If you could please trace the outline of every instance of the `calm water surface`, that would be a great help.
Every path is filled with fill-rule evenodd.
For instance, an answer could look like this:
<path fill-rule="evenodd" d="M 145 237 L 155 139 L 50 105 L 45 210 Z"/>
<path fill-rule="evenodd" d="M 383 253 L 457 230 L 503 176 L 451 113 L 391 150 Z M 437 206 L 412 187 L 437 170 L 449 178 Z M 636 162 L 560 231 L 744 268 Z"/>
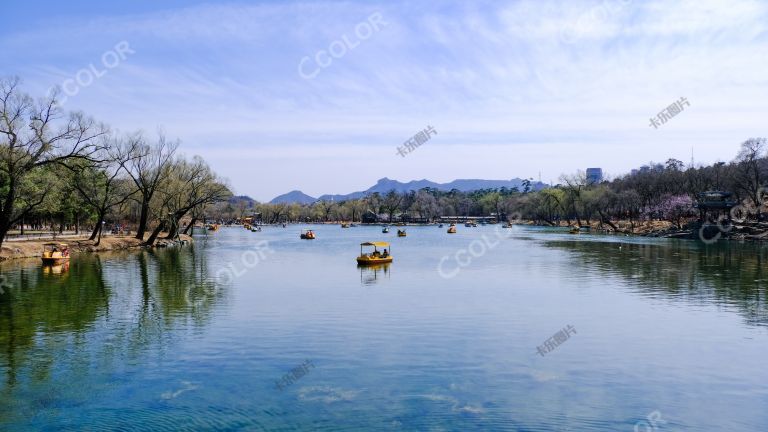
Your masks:
<path fill-rule="evenodd" d="M 766 300 L 768 249 L 758 245 L 703 246 L 690 242 L 569 234 L 538 228 L 460 227 L 456 236 L 436 227 L 408 228 L 408 238 L 398 238 L 375 227 L 316 226 L 317 241 L 300 241 L 298 226 L 253 232 L 226 227 L 211 235 L 201 233 L 193 246 L 163 250 L 78 256 L 66 272 L 45 271 L 34 261 L 3 263 L 4 293 L 0 295 L 0 430 L 226 430 L 623 431 L 763 431 L 768 423 L 768 310 Z M 394 263 L 386 268 L 358 269 L 354 260 L 362 240 L 391 240 Z M 576 333 L 544 356 L 536 351 L 547 339 L 570 324 Z M 281 391 L 275 383 L 307 359 L 315 367 Z"/>

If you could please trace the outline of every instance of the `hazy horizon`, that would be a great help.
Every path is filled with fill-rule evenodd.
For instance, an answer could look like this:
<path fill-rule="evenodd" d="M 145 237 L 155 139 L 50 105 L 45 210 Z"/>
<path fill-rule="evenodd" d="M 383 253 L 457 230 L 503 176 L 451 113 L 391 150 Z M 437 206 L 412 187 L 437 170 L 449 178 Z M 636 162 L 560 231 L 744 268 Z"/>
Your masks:
<path fill-rule="evenodd" d="M 649 162 L 677 158 L 689 164 L 693 147 L 697 164 L 733 159 L 742 140 L 764 135 L 768 88 L 760 54 L 768 49 L 768 4 L 755 1 L 641 2 L 616 0 L 575 2 L 442 2 L 438 4 L 325 2 L 169 2 L 160 6 L 148 1 L 91 6 L 79 0 L 63 6 L 50 1 L 5 6 L 6 24 L 0 34 L 0 46 L 7 54 L 0 62 L 2 74 L 22 77 L 24 90 L 37 97 L 70 79 L 90 68 L 97 77 L 66 98 L 65 109 L 81 110 L 121 131 L 144 129 L 151 135 L 159 127 L 182 140 L 182 153 L 202 155 L 218 173 L 230 179 L 235 192 L 264 202 L 295 189 L 313 196 L 365 190 L 383 176 L 405 182 L 425 178 L 439 183 L 464 178 L 493 179 L 532 178 L 554 183 L 561 174 L 599 166 L 609 175 L 620 175 Z M 399 145 L 430 125 L 438 134 L 405 157 L 396 154 Z M 683 96 L 689 103 L 682 112 L 656 129 L 649 120 Z M 130 48 L 113 68 L 105 68 L 102 57 L 121 43 Z M 318 66 L 317 52 L 331 48 L 339 56 L 322 55 Z"/>

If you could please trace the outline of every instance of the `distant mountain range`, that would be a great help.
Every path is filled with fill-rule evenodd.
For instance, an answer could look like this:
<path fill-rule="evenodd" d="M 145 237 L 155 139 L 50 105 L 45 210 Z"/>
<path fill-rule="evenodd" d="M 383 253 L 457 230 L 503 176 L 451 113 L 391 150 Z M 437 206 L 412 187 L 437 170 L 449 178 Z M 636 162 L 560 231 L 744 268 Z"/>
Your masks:
<path fill-rule="evenodd" d="M 269 202 L 273 204 L 284 203 L 290 203 L 309 204 L 314 203 L 318 199 L 305 194 L 299 190 L 295 190 L 276 197 Z"/>
<path fill-rule="evenodd" d="M 229 199 L 228 203 L 234 206 L 239 206 L 243 202 L 246 208 L 250 208 L 254 207 L 257 203 L 254 199 L 248 196 L 244 195 L 234 196 Z"/>
<path fill-rule="evenodd" d="M 315 198 L 297 190 L 276 197 L 269 202 L 273 204 L 282 203 L 291 203 L 310 204 L 317 201 L 343 201 L 361 198 L 376 192 L 384 194 L 392 190 L 400 193 L 420 190 L 428 187 L 443 191 L 448 191 L 455 189 L 466 192 L 483 189 L 493 189 L 505 187 L 509 189 L 515 188 L 522 189 L 523 179 L 499 180 L 459 179 L 446 183 L 437 183 L 425 179 L 412 181 L 405 183 L 396 180 L 392 180 L 385 177 L 377 181 L 375 185 L 364 191 L 354 192 L 344 195 L 325 195 Z M 538 190 L 546 186 L 544 183 L 531 181 L 531 190 Z"/>

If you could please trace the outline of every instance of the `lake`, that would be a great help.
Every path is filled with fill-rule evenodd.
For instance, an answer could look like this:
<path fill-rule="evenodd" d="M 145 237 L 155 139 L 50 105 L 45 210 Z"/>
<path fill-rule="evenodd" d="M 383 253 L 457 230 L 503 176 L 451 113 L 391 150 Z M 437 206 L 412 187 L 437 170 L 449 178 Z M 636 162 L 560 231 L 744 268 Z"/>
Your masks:
<path fill-rule="evenodd" d="M 266 228 L 256 234 L 234 226 L 195 234 L 195 244 L 174 248 L 76 256 L 67 269 L 42 269 L 36 260 L 2 262 L 3 286 L 0 296 L 0 430 L 240 430 L 599 431 L 758 431 L 768 424 L 768 307 L 766 300 L 768 249 L 761 245 L 736 243 L 705 246 L 696 242 L 566 233 L 560 230 L 518 226 L 508 230 L 496 225 L 464 228 L 452 236 L 436 226 L 407 228 L 408 236 L 400 238 L 377 227 L 314 226 L 317 240 L 299 240 L 300 225 Z M 387 267 L 358 268 L 355 261 L 362 241 L 390 241 L 394 262 Z"/>

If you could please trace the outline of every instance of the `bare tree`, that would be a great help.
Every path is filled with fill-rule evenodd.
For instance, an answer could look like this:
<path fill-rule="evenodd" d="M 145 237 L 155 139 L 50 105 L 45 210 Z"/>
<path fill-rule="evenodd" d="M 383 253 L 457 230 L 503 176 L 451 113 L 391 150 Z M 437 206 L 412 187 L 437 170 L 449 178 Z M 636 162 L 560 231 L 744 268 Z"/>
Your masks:
<path fill-rule="evenodd" d="M 58 105 L 56 92 L 36 102 L 29 96 L 20 91 L 18 78 L 0 80 L 0 247 L 10 228 L 42 204 L 52 190 L 30 180 L 41 175 L 40 170 L 55 164 L 64 165 L 78 160 L 96 162 L 101 147 L 98 138 L 107 133 L 106 127 L 81 113 L 71 113 L 66 117 Z"/>
<path fill-rule="evenodd" d="M 565 201 L 564 206 L 567 214 L 571 213 L 576 220 L 578 226 L 582 226 L 581 220 L 583 212 L 580 212 L 580 208 L 583 204 L 582 199 L 582 192 L 585 188 L 587 184 L 586 179 L 586 175 L 582 170 L 573 175 L 562 175 L 559 180 L 564 183 L 563 189 L 565 193 Z"/>
<path fill-rule="evenodd" d="M 315 203 L 321 214 L 324 222 L 330 221 L 330 216 L 337 204 L 333 201 L 329 201 L 323 200 L 324 201 L 319 201 Z"/>
<path fill-rule="evenodd" d="M 399 194 L 393 189 L 388 192 L 384 197 L 381 205 L 382 207 L 388 215 L 390 224 L 393 220 L 394 215 L 400 207 L 403 201 L 403 195 Z"/>
<path fill-rule="evenodd" d="M 119 138 L 105 137 L 105 144 L 100 158 L 103 162 L 96 164 L 85 163 L 74 164 L 70 167 L 71 173 L 71 184 L 84 201 L 87 206 L 91 207 L 96 214 L 96 223 L 89 240 L 96 240 L 96 245 L 100 244 L 103 227 L 106 215 L 113 209 L 121 206 L 132 197 L 137 191 L 130 179 L 120 176 L 124 166 L 132 157 L 136 157 L 135 141 L 128 140 L 126 144 L 119 142 Z"/>
<path fill-rule="evenodd" d="M 371 211 L 378 216 L 381 211 L 382 198 L 378 192 L 374 192 L 363 198 L 366 205 L 367 210 Z"/>
<path fill-rule="evenodd" d="M 202 158 L 196 156 L 191 163 L 182 158 L 175 159 L 169 166 L 169 173 L 162 185 L 157 191 L 153 203 L 160 217 L 160 222 L 145 243 L 148 245 L 152 245 L 160 233 L 167 229 L 167 238 L 174 238 L 178 236 L 179 222 L 186 214 L 194 209 L 202 209 L 207 205 L 222 201 L 228 198 L 232 195 L 227 186 L 219 180 Z"/>
<path fill-rule="evenodd" d="M 361 218 L 366 209 L 365 203 L 361 200 L 353 200 L 348 203 L 349 208 L 351 212 L 351 219 L 353 222 L 356 221 L 361 220 Z"/>
<path fill-rule="evenodd" d="M 152 145 L 147 144 L 142 134 L 138 133 L 132 136 L 128 141 L 130 146 L 134 148 L 134 155 L 122 165 L 135 184 L 138 190 L 138 200 L 140 207 L 139 221 L 136 235 L 137 239 L 143 240 L 147 229 L 151 210 L 150 204 L 158 189 L 170 174 L 170 168 L 179 145 L 179 141 L 169 141 L 162 132 L 158 132 L 158 140 Z"/>
<path fill-rule="evenodd" d="M 766 153 L 768 153 L 768 143 L 765 138 L 752 138 L 742 143 L 735 161 L 734 180 L 734 185 L 741 191 L 751 199 L 755 207 L 759 209 L 761 200 L 760 191 L 763 185 L 764 174 L 766 163 Z"/>
<path fill-rule="evenodd" d="M 430 193 L 428 191 L 420 190 L 416 195 L 414 206 L 414 209 L 418 212 L 420 217 L 428 220 L 432 220 L 434 216 L 438 215 L 439 209 L 436 198 Z"/>
<path fill-rule="evenodd" d="M 179 222 L 186 214 L 194 209 L 202 209 L 208 205 L 223 201 L 232 196 L 230 189 L 224 182 L 219 179 L 202 158 L 196 155 L 190 163 L 182 159 L 173 165 L 171 187 L 164 191 L 170 198 L 171 215 L 168 233 L 168 238 L 176 238 L 179 227 Z"/>

